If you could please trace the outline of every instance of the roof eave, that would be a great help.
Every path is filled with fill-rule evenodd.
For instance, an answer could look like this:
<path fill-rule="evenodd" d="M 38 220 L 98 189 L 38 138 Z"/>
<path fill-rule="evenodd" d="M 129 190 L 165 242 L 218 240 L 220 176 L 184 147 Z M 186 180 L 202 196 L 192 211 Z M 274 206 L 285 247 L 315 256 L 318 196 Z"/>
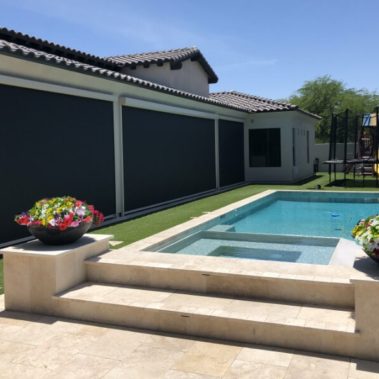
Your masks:
<path fill-rule="evenodd" d="M 124 75 L 134 79 L 130 81 L 114 76 L 104 76 L 99 71 L 94 72 L 90 70 L 87 70 L 70 65 L 59 64 L 49 61 L 20 53 L 21 52 L 15 52 L 4 50 L 0 50 L 0 54 L 18 58 L 24 60 L 70 71 L 99 78 L 101 79 L 110 80 L 157 92 L 164 93 L 178 97 L 200 102 L 244 113 L 248 113 L 246 110 L 236 106 L 225 104 L 213 99 L 203 98 L 197 95 L 178 90 L 155 83 L 140 79 L 139 78 L 124 74 L 114 71 L 114 74 L 119 76 Z M 154 87 L 155 84 L 158 87 Z"/>
<path fill-rule="evenodd" d="M 322 119 L 322 117 L 318 115 L 312 113 L 308 111 L 304 110 L 300 108 L 297 108 L 298 111 L 317 120 L 318 120 L 318 121 Z"/>
<path fill-rule="evenodd" d="M 187 60 L 196 61 L 201 65 L 203 69 L 206 73 L 208 77 L 208 83 L 213 84 L 218 82 L 218 77 L 212 68 L 201 53 L 200 51 L 196 51 L 186 56 L 173 59 L 174 58 L 162 58 L 149 62 L 147 63 L 149 64 L 167 63 L 172 62 L 179 63 L 183 62 Z M 134 62 L 130 63 L 126 62 L 122 64 L 118 62 L 119 68 L 125 67 L 134 68 L 137 66 L 144 66 L 147 62 L 140 61 L 142 62 Z"/>
<path fill-rule="evenodd" d="M 95 55 L 71 48 L 45 40 L 6 28 L 2 27 L 0 30 L 0 39 L 4 39 L 6 41 L 11 42 L 42 51 L 48 54 L 51 54 L 59 56 L 63 58 L 74 59 L 82 63 L 92 65 L 96 64 L 99 68 L 114 69 L 118 66 L 108 60 Z"/>
<path fill-rule="evenodd" d="M 286 109 L 267 110 L 251 110 L 247 112 L 250 114 L 268 113 L 279 112 L 286 112 L 297 111 L 315 119 L 320 120 L 323 118 L 321 117 L 310 112 L 309 112 L 297 107 L 298 108 Z"/>
<path fill-rule="evenodd" d="M 203 68 L 207 74 L 208 76 L 208 83 L 210 84 L 214 84 L 218 82 L 218 77 L 212 68 L 206 60 L 200 51 L 196 52 L 191 58 L 191 60 L 195 60 L 192 58 L 197 58 L 197 60 L 199 63 Z"/>

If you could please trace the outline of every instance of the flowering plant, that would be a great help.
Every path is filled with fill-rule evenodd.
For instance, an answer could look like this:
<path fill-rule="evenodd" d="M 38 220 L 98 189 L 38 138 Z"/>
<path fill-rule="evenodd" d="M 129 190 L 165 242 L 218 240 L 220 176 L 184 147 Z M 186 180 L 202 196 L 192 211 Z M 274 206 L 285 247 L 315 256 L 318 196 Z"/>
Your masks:
<path fill-rule="evenodd" d="M 358 243 L 362 246 L 365 253 L 375 260 L 379 260 L 379 215 L 369 216 L 369 217 L 365 219 L 361 219 L 352 230 L 352 235 Z"/>
<path fill-rule="evenodd" d="M 40 226 L 44 228 L 59 230 L 63 231 L 69 228 L 76 228 L 82 223 L 93 224 L 98 225 L 103 222 L 104 218 L 103 214 L 95 209 L 93 205 L 89 205 L 85 202 L 69 196 L 62 196 L 64 197 L 45 198 L 37 201 L 31 209 L 26 212 L 23 212 L 15 216 L 15 220 L 19 225 L 30 226 Z"/>

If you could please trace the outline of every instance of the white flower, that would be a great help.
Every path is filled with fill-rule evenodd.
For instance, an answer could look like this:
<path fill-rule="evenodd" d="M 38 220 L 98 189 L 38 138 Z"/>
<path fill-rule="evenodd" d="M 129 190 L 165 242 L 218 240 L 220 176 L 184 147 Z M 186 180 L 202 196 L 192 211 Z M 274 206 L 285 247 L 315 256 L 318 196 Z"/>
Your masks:
<path fill-rule="evenodd" d="M 79 216 L 82 217 L 84 216 L 85 212 L 85 207 L 81 206 L 82 207 L 77 208 L 75 213 Z"/>

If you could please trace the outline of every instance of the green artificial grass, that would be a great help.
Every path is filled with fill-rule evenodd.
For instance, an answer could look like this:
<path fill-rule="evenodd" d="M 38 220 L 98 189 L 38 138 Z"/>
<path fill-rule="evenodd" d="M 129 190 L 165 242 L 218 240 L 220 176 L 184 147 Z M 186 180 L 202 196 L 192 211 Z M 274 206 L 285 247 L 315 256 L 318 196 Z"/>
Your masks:
<path fill-rule="evenodd" d="M 0 295 L 3 294 L 4 289 L 3 276 L 3 260 L 4 259 L 0 258 Z"/>
<path fill-rule="evenodd" d="M 191 219 L 229 204 L 269 189 L 285 189 L 300 190 L 315 189 L 319 184 L 324 190 L 341 191 L 355 190 L 362 191 L 378 191 L 374 179 L 365 179 L 365 187 L 359 179 L 354 183 L 351 175 L 348 176 L 347 187 L 340 186 L 343 175 L 338 173 L 336 182 L 329 185 L 329 174 L 321 173 L 310 180 L 294 185 L 249 185 L 187 203 L 114 225 L 98 229 L 94 232 L 100 234 L 110 234 L 114 235 L 114 240 L 123 242 L 115 247 L 118 248 L 134 242 Z"/>

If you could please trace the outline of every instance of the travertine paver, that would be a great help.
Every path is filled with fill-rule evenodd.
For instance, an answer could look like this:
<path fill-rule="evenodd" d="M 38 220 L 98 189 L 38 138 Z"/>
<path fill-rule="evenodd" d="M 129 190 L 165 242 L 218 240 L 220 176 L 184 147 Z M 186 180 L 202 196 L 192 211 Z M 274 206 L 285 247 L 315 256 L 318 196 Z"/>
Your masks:
<path fill-rule="evenodd" d="M 205 375 L 212 375 L 218 377 L 223 376 L 231 365 L 242 348 L 237 346 L 207 342 L 195 342 L 185 353 L 178 362 L 175 363 L 174 368 L 180 370 L 187 372 L 192 372 Z"/>
<path fill-rule="evenodd" d="M 237 378 L 272 379 L 370 379 L 379 378 L 379 363 L 329 356 L 305 353 L 269 347 L 232 344 L 140 331 L 55 318 L 4 311 L 3 296 L 0 296 L 0 378 L 55 378 L 80 378 L 193 379 L 210 379 L 214 378 L 231 379 Z"/>
<path fill-rule="evenodd" d="M 255 347 L 252 346 L 243 348 L 239 354 L 236 359 L 240 361 L 245 361 L 254 363 L 269 364 L 271 365 L 274 364 L 277 366 L 288 367 L 294 355 L 292 351 L 286 349 L 262 347 L 263 346 Z"/>
<path fill-rule="evenodd" d="M 344 379 L 348 376 L 350 363 L 349 359 L 343 358 L 332 357 L 324 355 L 320 356 L 316 354 L 311 355 L 305 354 L 296 354 L 291 361 L 290 365 L 288 368 L 285 378 L 288 379 Z"/>
<path fill-rule="evenodd" d="M 281 379 L 285 378 L 287 368 L 268 364 L 249 362 L 239 360 L 235 360 L 223 378 L 228 379 Z"/>
<path fill-rule="evenodd" d="M 126 286 L 99 284 L 88 282 L 72 289 L 60 297 L 66 301 L 74 300 L 91 301 L 103 304 L 109 304 L 123 306 L 141 307 L 141 311 L 155 309 L 165 310 L 166 314 L 170 312 L 182 312 L 222 317 L 227 318 L 276 323 L 301 326 L 350 332 L 354 332 L 355 324 L 351 310 L 334 309 L 318 306 L 307 306 L 272 302 L 268 301 L 233 299 L 214 296 L 204 296 L 200 294 L 191 294 L 174 291 Z"/>

